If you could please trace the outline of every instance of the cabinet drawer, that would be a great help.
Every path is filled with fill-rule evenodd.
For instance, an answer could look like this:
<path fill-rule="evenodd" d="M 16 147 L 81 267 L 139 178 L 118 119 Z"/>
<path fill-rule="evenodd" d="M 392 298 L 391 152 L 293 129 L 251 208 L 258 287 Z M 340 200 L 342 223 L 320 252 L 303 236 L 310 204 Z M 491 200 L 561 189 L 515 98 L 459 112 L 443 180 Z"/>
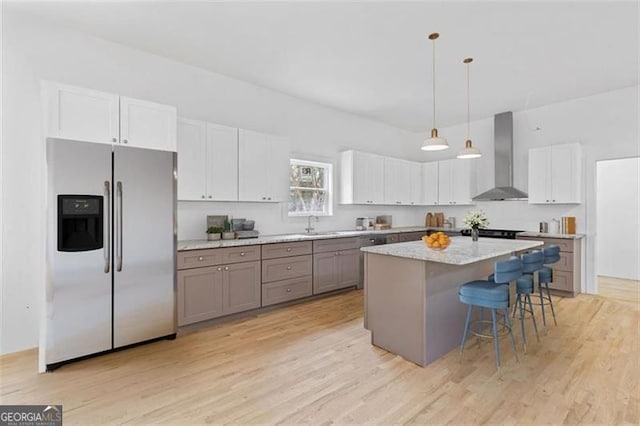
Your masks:
<path fill-rule="evenodd" d="M 344 250 L 355 249 L 359 248 L 359 237 L 354 237 L 352 238 L 340 238 L 324 240 L 317 240 L 313 241 L 313 252 L 316 253 L 328 252 Z"/>
<path fill-rule="evenodd" d="M 312 274 L 312 255 L 306 255 L 302 256 L 298 256 L 264 260 L 262 260 L 262 282 L 264 283 L 303 276 Z"/>
<path fill-rule="evenodd" d="M 296 278 L 275 282 L 264 284 L 262 287 L 262 306 L 267 306 L 313 295 L 312 294 L 312 278 L 310 274 L 308 276 Z"/>
<path fill-rule="evenodd" d="M 262 245 L 262 259 L 270 259 L 291 256 L 295 256 L 311 254 L 313 245 L 311 241 L 303 241 L 299 242 L 284 243 L 270 244 Z"/>
<path fill-rule="evenodd" d="M 386 243 L 396 243 L 400 241 L 400 234 L 391 234 L 386 236 Z"/>
<path fill-rule="evenodd" d="M 573 292 L 573 273 L 565 271 L 558 270 L 554 268 L 553 273 L 553 282 L 549 286 L 550 288 L 564 291 Z"/>
<path fill-rule="evenodd" d="M 178 252 L 177 261 L 177 266 L 178 270 L 218 265 L 223 263 L 223 249 L 206 249 L 204 250 L 193 250 Z"/>
<path fill-rule="evenodd" d="M 425 234 L 426 236 L 426 232 L 412 232 L 410 233 L 406 233 L 400 234 L 399 238 L 399 242 L 420 241 Z"/>
<path fill-rule="evenodd" d="M 560 252 L 560 258 L 558 262 L 552 264 L 552 268 L 556 271 L 560 271 L 573 272 L 574 268 L 573 259 L 574 254 L 569 252 Z"/>
<path fill-rule="evenodd" d="M 517 239 L 539 241 L 544 241 L 544 246 L 542 247 L 547 247 L 551 245 L 555 245 L 559 246 L 561 252 L 573 252 L 574 250 L 573 248 L 574 240 L 570 239 L 549 238 L 539 237 L 530 237 L 517 237 Z"/>
<path fill-rule="evenodd" d="M 252 246 L 245 246 L 226 248 L 222 249 L 222 259 L 224 264 L 243 262 L 247 262 L 251 261 L 260 260 L 260 245 L 254 245 Z"/>

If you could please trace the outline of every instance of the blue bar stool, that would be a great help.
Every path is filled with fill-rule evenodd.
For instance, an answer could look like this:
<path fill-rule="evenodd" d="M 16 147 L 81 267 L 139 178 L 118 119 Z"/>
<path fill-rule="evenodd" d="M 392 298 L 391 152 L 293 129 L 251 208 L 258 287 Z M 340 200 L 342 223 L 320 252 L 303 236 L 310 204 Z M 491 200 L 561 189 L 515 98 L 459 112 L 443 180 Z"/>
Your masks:
<path fill-rule="evenodd" d="M 491 312 L 491 320 L 493 335 L 485 335 L 472 330 L 471 333 L 480 337 L 493 338 L 497 369 L 499 375 L 501 374 L 500 359 L 497 312 L 502 312 L 515 355 L 518 361 L 516 347 L 508 312 L 509 296 L 509 286 L 504 284 L 513 281 L 522 276 L 522 261 L 515 256 L 508 260 L 495 262 L 494 271 L 494 281 L 480 280 L 471 281 L 460 286 L 459 291 L 459 298 L 461 302 L 468 305 L 468 309 L 460 351 L 461 359 L 464 352 L 464 348 L 471 322 L 473 307 L 489 308 Z"/>
<path fill-rule="evenodd" d="M 521 255 L 522 267 L 522 272 L 525 274 L 516 279 L 516 290 L 517 298 L 514 306 L 513 317 L 519 309 L 520 317 L 519 315 L 523 342 L 523 350 L 526 354 L 526 336 L 524 322 L 525 312 L 529 313 L 531 317 L 536 335 L 537 340 L 539 343 L 539 336 L 534 312 L 531 297 L 534 292 L 534 278 L 533 273 L 543 268 L 544 255 L 541 251 L 537 250 Z"/>
<path fill-rule="evenodd" d="M 554 324 L 557 325 L 556 317 L 552 299 L 549 288 L 549 283 L 553 282 L 553 270 L 549 267 L 545 266 L 540 269 L 538 274 L 540 303 L 544 327 L 546 327 L 545 304 L 545 300 L 549 304 L 553 316 Z M 544 265 L 549 265 L 558 262 L 560 259 L 560 250 L 558 246 L 553 245 L 542 249 L 544 259 L 543 261 Z M 546 296 L 543 292 L 543 286 L 546 291 Z"/>

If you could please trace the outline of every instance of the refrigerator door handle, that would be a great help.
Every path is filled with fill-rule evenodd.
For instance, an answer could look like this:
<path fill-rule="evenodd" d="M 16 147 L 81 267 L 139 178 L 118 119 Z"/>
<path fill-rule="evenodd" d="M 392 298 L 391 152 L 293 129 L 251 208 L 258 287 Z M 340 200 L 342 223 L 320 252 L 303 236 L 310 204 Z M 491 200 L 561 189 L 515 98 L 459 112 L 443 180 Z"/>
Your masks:
<path fill-rule="evenodd" d="M 110 273 L 111 255 L 111 201 L 110 182 L 105 180 L 104 184 L 104 188 L 107 204 L 107 221 L 106 219 L 107 229 L 106 236 L 104 239 L 106 242 L 104 249 L 104 258 L 105 262 L 104 271 L 106 274 Z"/>
<path fill-rule="evenodd" d="M 118 272 L 122 271 L 123 265 L 123 186 L 121 181 L 117 181 L 117 196 L 119 200 L 117 203 L 118 207 L 117 220 L 117 243 L 116 252 L 117 270 Z"/>

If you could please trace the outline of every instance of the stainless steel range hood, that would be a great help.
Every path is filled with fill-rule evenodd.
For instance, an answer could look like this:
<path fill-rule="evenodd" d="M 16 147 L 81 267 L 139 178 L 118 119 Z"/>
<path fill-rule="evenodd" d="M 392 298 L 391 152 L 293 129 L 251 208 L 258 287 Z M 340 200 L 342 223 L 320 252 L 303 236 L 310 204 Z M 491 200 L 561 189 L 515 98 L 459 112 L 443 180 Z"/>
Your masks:
<path fill-rule="evenodd" d="M 495 115 L 494 119 L 495 169 L 495 187 L 474 197 L 473 201 L 514 200 L 520 200 L 529 198 L 527 194 L 513 186 L 513 116 L 512 112 L 507 112 Z"/>

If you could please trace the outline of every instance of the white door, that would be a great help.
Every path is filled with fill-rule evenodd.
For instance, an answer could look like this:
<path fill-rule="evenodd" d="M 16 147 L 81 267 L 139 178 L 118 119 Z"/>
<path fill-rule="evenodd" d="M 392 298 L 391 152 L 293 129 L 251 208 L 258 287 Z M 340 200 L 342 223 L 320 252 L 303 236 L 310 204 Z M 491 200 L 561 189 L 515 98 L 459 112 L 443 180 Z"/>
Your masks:
<path fill-rule="evenodd" d="M 120 143 L 140 148 L 145 148 L 169 151 L 176 151 L 176 141 L 177 111 L 175 107 L 155 103 L 126 97 L 120 97 Z"/>
<path fill-rule="evenodd" d="M 394 158 L 384 157 L 384 200 L 385 204 L 390 204 L 397 205 L 408 204 L 410 189 L 410 177 L 408 161 Z"/>
<path fill-rule="evenodd" d="M 363 177 L 368 181 L 368 198 L 370 198 L 373 204 L 384 204 L 384 157 L 377 155 L 369 154 L 367 161 L 367 176 Z"/>
<path fill-rule="evenodd" d="M 551 188 L 551 203 L 579 203 L 579 188 L 577 184 L 579 172 L 577 159 L 580 155 L 576 151 L 576 146 L 571 144 L 551 146 L 551 168 L 550 172 Z"/>
<path fill-rule="evenodd" d="M 549 148 L 534 148 L 529 150 L 528 173 L 528 202 L 532 204 L 545 204 L 551 202 L 550 191 L 550 182 L 551 153 Z"/>
<path fill-rule="evenodd" d="M 42 90 L 45 98 L 46 110 L 46 137 L 109 144 L 117 143 L 119 135 L 119 112 L 118 96 L 112 94 L 49 82 L 43 82 Z"/>
<path fill-rule="evenodd" d="M 453 167 L 452 162 L 455 160 L 445 160 L 439 161 L 438 168 L 438 204 L 453 204 L 454 199 L 453 196 L 453 186 L 452 181 Z"/>
<path fill-rule="evenodd" d="M 178 119 L 177 135 L 178 166 L 177 170 L 178 180 L 178 200 L 204 200 L 206 197 L 206 170 L 207 166 L 206 131 L 206 122 L 183 119 Z"/>
<path fill-rule="evenodd" d="M 234 201 L 238 200 L 238 129 L 225 126 L 208 123 L 206 125 L 206 160 L 207 164 L 206 175 L 206 198 L 221 201 Z"/>
<path fill-rule="evenodd" d="M 452 160 L 452 173 L 451 177 L 453 198 L 453 204 L 458 204 L 465 205 L 472 204 L 471 195 L 471 181 L 473 162 L 468 160 L 461 160 Z"/>
<path fill-rule="evenodd" d="M 239 129 L 238 146 L 238 197 L 239 201 L 267 201 L 270 185 L 267 177 L 271 170 L 271 165 L 267 162 L 270 156 L 269 151 L 270 145 L 268 141 L 267 135 L 249 130 Z"/>
<path fill-rule="evenodd" d="M 288 200 L 289 194 L 290 172 L 290 161 L 289 142 L 287 138 L 280 137 L 272 135 L 268 135 L 268 139 L 270 147 L 269 152 L 269 172 L 267 176 L 269 183 L 269 189 L 267 195 L 268 201 L 284 202 Z"/>
<path fill-rule="evenodd" d="M 410 177 L 409 182 L 409 187 L 410 191 L 409 198 L 409 204 L 414 205 L 420 205 L 423 203 L 422 198 L 422 164 L 415 162 L 409 162 L 409 173 Z"/>
<path fill-rule="evenodd" d="M 438 171 L 438 161 L 426 163 L 422 163 L 422 201 L 424 205 L 438 205 L 438 184 L 439 180 Z"/>

